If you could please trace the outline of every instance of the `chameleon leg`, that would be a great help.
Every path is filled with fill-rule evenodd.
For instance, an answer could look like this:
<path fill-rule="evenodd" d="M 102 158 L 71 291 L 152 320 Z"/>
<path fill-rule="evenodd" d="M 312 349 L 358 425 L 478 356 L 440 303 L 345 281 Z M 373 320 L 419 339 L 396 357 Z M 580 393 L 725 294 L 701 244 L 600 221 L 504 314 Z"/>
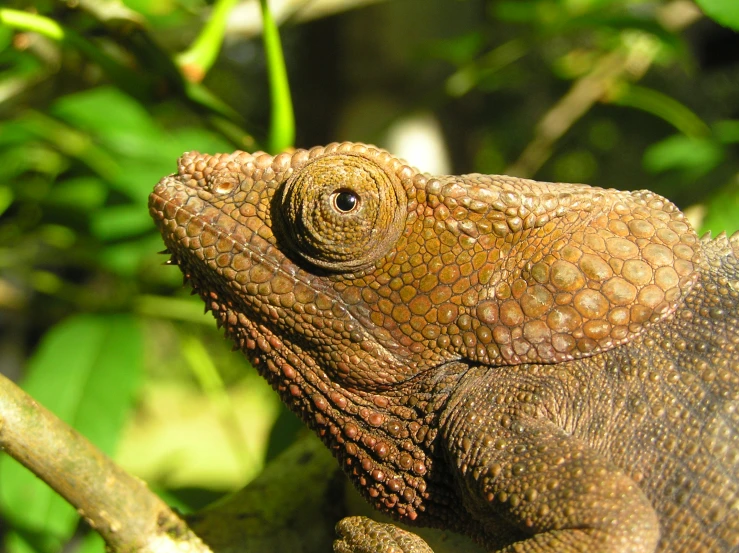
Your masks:
<path fill-rule="evenodd" d="M 485 542 L 504 552 L 531 553 L 578 552 L 601 553 L 653 553 L 656 549 L 660 533 L 658 518 L 651 504 L 636 483 L 591 447 L 570 435 L 542 415 L 537 417 L 534 410 L 524 413 L 508 405 L 503 394 L 476 401 L 475 392 L 467 392 L 458 403 L 463 408 L 453 410 L 444 430 L 450 464 L 456 466 L 464 507 L 481 526 Z M 502 523 L 516 527 L 529 537 L 512 544 L 504 541 L 498 533 Z M 503 390 L 516 389 L 497 381 Z"/>

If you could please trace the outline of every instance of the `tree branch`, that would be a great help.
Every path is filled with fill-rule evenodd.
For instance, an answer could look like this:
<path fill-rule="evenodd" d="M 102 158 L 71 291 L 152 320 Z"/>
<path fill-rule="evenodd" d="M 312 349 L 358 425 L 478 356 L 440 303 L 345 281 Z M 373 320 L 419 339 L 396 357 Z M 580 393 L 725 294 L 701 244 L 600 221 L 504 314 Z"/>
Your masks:
<path fill-rule="evenodd" d="M 203 553 L 210 551 L 176 514 L 140 480 L 128 474 L 77 432 L 39 404 L 8 379 L 0 374 L 0 447 L 44 481 L 76 508 L 89 524 L 103 536 L 109 548 L 117 552 L 160 552 L 164 550 Z"/>

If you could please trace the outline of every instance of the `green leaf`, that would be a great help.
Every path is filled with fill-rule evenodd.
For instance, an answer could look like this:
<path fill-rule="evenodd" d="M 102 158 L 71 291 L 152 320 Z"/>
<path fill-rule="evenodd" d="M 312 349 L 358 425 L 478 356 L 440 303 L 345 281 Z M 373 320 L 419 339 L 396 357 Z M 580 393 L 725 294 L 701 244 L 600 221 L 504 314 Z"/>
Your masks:
<path fill-rule="evenodd" d="M 156 183 L 163 177 L 175 171 L 177 167 L 177 159 L 185 152 L 194 150 L 211 153 L 228 152 L 234 150 L 230 144 L 216 135 L 202 129 L 190 128 L 179 129 L 176 133 L 163 133 L 158 135 L 150 141 L 137 138 L 138 142 L 136 150 L 132 149 L 126 154 L 130 161 L 122 172 L 112 179 L 111 184 L 114 188 L 140 204 L 140 211 L 145 214 L 149 211 L 145 206 L 149 194 Z"/>
<path fill-rule="evenodd" d="M 161 236 L 157 233 L 153 231 L 139 240 L 131 240 L 118 244 L 108 246 L 100 253 L 99 260 L 101 266 L 124 277 L 131 278 L 135 277 L 137 272 L 146 258 L 162 248 Z M 149 222 L 150 227 L 153 227 L 153 223 Z"/>
<path fill-rule="evenodd" d="M 0 124 L 0 147 L 11 145 L 23 144 L 28 142 L 35 138 L 34 133 L 29 130 L 22 120 L 15 120 L 7 121 Z"/>
<path fill-rule="evenodd" d="M 29 531 L 17 528 L 8 532 L 3 543 L 4 549 L 7 553 L 56 553 L 61 549 L 61 545 L 57 539 L 47 533 Z"/>
<path fill-rule="evenodd" d="M 715 235 L 725 230 L 729 236 L 739 229 L 739 180 L 735 180 L 731 185 L 711 197 L 706 203 L 706 213 L 701 225 L 701 232 L 711 231 Z"/>
<path fill-rule="evenodd" d="M 492 4 L 491 9 L 496 17 L 503 21 L 514 23 L 529 23 L 535 21 L 538 15 L 538 3 L 526 0 L 506 0 Z"/>
<path fill-rule="evenodd" d="M 71 178 L 55 184 L 46 197 L 46 201 L 60 207 L 73 208 L 85 211 L 91 211 L 102 206 L 105 201 L 108 192 L 106 183 L 100 179 L 92 176 Z"/>
<path fill-rule="evenodd" d="M 14 34 L 12 29 L 8 26 L 0 26 L 0 52 L 4 50 L 9 48 L 12 44 L 12 39 Z"/>
<path fill-rule="evenodd" d="M 230 13 L 236 5 L 239 0 L 217 0 L 202 30 L 198 36 L 192 43 L 189 49 L 177 56 L 177 62 L 186 74 L 192 75 L 191 80 L 200 81 L 214 64 L 220 51 L 225 35 Z"/>
<path fill-rule="evenodd" d="M 12 204 L 14 196 L 13 192 L 9 187 L 4 185 L 0 185 L 0 216 L 6 211 L 8 207 Z"/>
<path fill-rule="evenodd" d="M 9 180 L 24 173 L 33 171 L 53 176 L 58 174 L 66 168 L 67 160 L 55 150 L 39 143 L 30 141 L 24 144 L 0 150 L 0 165 L 3 169 L 4 180 Z M 24 195 L 28 191 L 20 189 L 18 195 Z"/>
<path fill-rule="evenodd" d="M 92 215 L 92 230 L 93 234 L 102 240 L 109 241 L 134 236 L 151 229 L 152 223 L 148 211 L 144 210 L 140 205 L 120 205 L 97 210 Z"/>
<path fill-rule="evenodd" d="M 229 152 L 233 150 L 233 146 L 219 135 L 210 132 L 202 128 L 191 127 L 176 130 L 178 131 L 171 136 L 168 146 L 167 156 L 172 152 L 173 158 L 167 157 L 168 172 L 173 172 L 176 168 L 176 157 L 187 151 L 197 151 L 210 153 Z"/>
<path fill-rule="evenodd" d="M 52 145 L 63 154 L 80 160 L 98 174 L 104 177 L 112 177 L 121 171 L 118 158 L 110 154 L 96 144 L 86 132 L 82 132 L 40 111 L 27 110 L 18 119 L 19 124 L 29 133 L 38 140 Z"/>
<path fill-rule="evenodd" d="M 679 131 L 691 137 L 700 137 L 710 135 L 710 129 L 697 115 L 686 106 L 668 95 L 653 89 L 631 84 L 622 88 L 614 100 L 615 104 L 637 108 L 661 118 L 672 125 Z"/>
<path fill-rule="evenodd" d="M 701 138 L 693 138 L 682 135 L 674 135 L 653 145 L 645 152 L 644 159 L 645 168 L 652 173 L 658 173 L 670 170 L 676 170 L 688 172 L 692 178 L 696 178 L 707 173 L 718 165 L 722 160 L 724 155 L 721 147 L 709 139 Z"/>
<path fill-rule="evenodd" d="M 116 89 L 105 87 L 102 87 L 63 97 L 52 106 L 50 112 L 76 129 L 93 136 L 96 143 L 101 145 L 117 159 L 137 159 L 155 162 L 162 159 L 161 145 L 166 142 L 166 136 L 143 106 L 133 98 Z M 130 169 L 127 165 L 122 171 L 114 174 L 112 178 L 118 178 Z"/>
<path fill-rule="evenodd" d="M 478 31 L 472 31 L 465 34 L 461 34 L 450 39 L 441 39 L 430 45 L 427 49 L 427 53 L 437 59 L 448 61 L 449 63 L 459 66 L 470 62 L 480 51 L 484 43 L 483 35 Z"/>
<path fill-rule="evenodd" d="M 75 129 L 94 137 L 95 144 L 99 144 L 106 152 L 112 152 L 114 159 L 126 159 L 126 165 L 120 170 L 106 174 L 112 187 L 144 206 L 149 193 L 159 179 L 175 170 L 177 158 L 185 151 L 200 150 L 212 152 L 233 150 L 232 146 L 216 135 L 203 129 L 187 128 L 170 133 L 163 130 L 142 105 L 134 99 L 112 88 L 102 87 L 67 96 L 56 102 L 51 111 Z M 145 207 L 140 208 L 144 214 L 148 211 Z"/>
<path fill-rule="evenodd" d="M 739 142 L 739 120 L 725 120 L 717 122 L 713 126 L 713 131 L 718 140 L 722 143 L 726 144 Z"/>
<path fill-rule="evenodd" d="M 34 398 L 87 437 L 105 453 L 113 454 L 133 397 L 143 362 L 143 336 L 137 319 L 128 315 L 77 315 L 62 322 L 48 332 L 30 361 L 23 386 Z M 78 516 L 75 510 L 40 480 L 7 455 L 0 458 L 0 511 L 15 527 L 44 538 L 39 542 L 60 544 L 69 539 L 75 530 Z"/>
<path fill-rule="evenodd" d="M 76 551 L 76 553 L 106 553 L 107 550 L 104 542 L 101 536 L 97 532 L 91 531 L 85 535 L 79 547 Z"/>
<path fill-rule="evenodd" d="M 697 4 L 708 16 L 724 26 L 739 30 L 739 3 L 735 0 L 696 0 Z"/>
<path fill-rule="evenodd" d="M 75 127 L 90 132 L 106 132 L 117 133 L 124 130 L 126 131 L 150 134 L 157 134 L 159 130 L 145 109 L 134 99 L 117 89 L 110 87 L 99 87 L 94 89 L 65 96 L 59 99 L 50 110 L 51 114 L 58 117 Z"/>
<path fill-rule="evenodd" d="M 277 25 L 271 12 L 267 0 L 260 0 L 263 29 L 263 41 L 267 65 L 270 88 L 271 114 L 269 137 L 269 151 L 276 154 L 293 145 L 295 134 L 295 124 L 293 108 L 286 66 Z"/>

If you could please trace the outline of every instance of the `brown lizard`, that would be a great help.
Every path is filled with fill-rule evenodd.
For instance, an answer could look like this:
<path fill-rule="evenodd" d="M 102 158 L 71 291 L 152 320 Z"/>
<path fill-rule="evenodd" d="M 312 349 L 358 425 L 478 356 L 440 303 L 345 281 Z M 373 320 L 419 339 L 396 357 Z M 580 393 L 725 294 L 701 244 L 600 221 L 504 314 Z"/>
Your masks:
<path fill-rule="evenodd" d="M 739 235 L 699 239 L 682 213 L 666 199 L 648 191 L 628 192 L 491 175 L 433 176 L 421 173 L 384 151 L 364 144 L 344 143 L 270 156 L 264 153 L 183 154 L 176 173 L 161 180 L 150 197 L 150 209 L 171 256 L 231 338 L 291 407 L 323 440 L 370 504 L 404 522 L 465 532 L 491 550 L 526 552 L 739 552 Z M 387 526 L 352 518 L 341 524 L 335 551 L 422 551 L 424 546 Z"/>

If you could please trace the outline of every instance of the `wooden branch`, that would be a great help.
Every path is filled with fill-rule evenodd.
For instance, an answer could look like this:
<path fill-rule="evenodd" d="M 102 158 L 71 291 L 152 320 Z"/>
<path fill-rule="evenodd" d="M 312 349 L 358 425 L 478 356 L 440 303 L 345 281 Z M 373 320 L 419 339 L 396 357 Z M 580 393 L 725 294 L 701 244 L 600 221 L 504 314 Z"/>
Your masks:
<path fill-rule="evenodd" d="M 111 550 L 117 552 L 158 552 L 162 551 L 204 553 L 211 552 L 176 514 L 140 480 L 128 474 L 81 435 L 39 404 L 7 378 L 0 374 L 0 448 L 24 465 L 73 505 L 89 524 L 102 535 Z"/>

